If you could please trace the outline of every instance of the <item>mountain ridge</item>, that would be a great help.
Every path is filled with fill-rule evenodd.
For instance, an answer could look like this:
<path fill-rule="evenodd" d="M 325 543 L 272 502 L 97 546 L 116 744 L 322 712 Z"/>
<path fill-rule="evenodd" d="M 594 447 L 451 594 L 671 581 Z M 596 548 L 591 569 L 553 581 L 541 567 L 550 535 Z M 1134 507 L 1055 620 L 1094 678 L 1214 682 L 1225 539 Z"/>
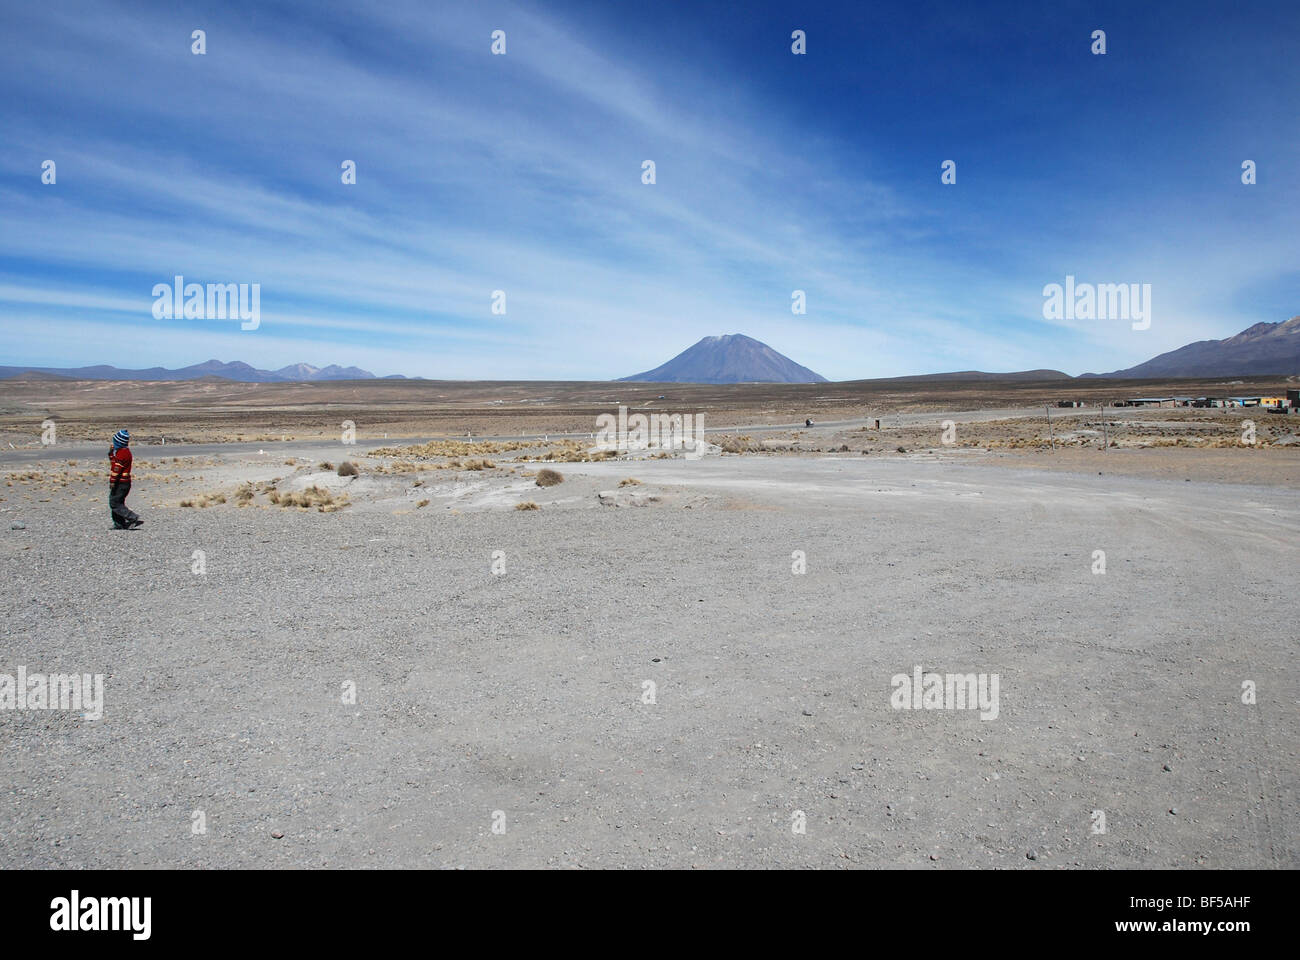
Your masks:
<path fill-rule="evenodd" d="M 1300 375 L 1300 314 L 1286 321 L 1257 323 L 1228 338 L 1194 342 L 1161 354 L 1136 366 L 1103 374 L 1083 373 L 1079 379 L 1106 378 L 1122 379 L 1185 378 L 1233 376 Z"/>
<path fill-rule="evenodd" d="M 29 374 L 39 377 L 60 377 L 70 379 L 172 381 L 194 380 L 213 376 L 240 382 L 307 382 L 378 379 L 373 373 L 354 366 L 344 367 L 332 364 L 320 368 L 304 363 L 291 364 L 274 371 L 258 369 L 242 361 L 224 362 L 214 359 L 176 369 L 157 367 L 134 369 L 119 368 L 105 364 L 71 368 L 0 366 L 0 380 Z M 401 374 L 384 379 L 406 379 Z"/>

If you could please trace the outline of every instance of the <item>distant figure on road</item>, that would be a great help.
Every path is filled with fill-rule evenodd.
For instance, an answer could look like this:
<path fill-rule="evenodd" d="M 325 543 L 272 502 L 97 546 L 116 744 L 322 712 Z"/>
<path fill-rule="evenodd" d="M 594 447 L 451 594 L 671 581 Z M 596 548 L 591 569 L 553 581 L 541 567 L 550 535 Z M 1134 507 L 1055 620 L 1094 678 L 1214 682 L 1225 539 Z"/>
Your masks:
<path fill-rule="evenodd" d="M 109 500 L 112 519 L 116 529 L 134 529 L 142 526 L 143 520 L 126 506 L 125 501 L 130 491 L 132 478 L 131 474 L 132 456 L 129 446 L 130 434 L 125 428 L 118 431 L 113 437 L 113 447 L 109 454 L 110 464 L 110 495 Z"/>
<path fill-rule="evenodd" d="M 813 426 L 813 421 L 812 423 L 811 419 L 806 419 L 805 424 L 805 426 L 809 428 Z"/>

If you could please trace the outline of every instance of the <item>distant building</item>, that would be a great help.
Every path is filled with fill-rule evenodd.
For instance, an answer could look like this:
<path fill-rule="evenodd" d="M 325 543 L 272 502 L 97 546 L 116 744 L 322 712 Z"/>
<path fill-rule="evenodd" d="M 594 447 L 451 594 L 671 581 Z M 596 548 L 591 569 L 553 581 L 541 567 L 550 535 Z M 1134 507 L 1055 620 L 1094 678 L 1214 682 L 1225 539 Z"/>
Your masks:
<path fill-rule="evenodd" d="M 1171 397 L 1149 397 L 1147 398 L 1132 398 L 1124 401 L 1124 406 L 1157 406 L 1162 407 L 1167 405 L 1170 406 L 1175 406 L 1175 398 Z"/>

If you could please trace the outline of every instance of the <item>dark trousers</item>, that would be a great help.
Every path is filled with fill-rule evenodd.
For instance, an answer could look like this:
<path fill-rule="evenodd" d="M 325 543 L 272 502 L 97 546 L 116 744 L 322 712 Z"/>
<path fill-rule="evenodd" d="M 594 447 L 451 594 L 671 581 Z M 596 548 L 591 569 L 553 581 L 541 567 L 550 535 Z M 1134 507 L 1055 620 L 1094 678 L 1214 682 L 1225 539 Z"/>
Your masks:
<path fill-rule="evenodd" d="M 126 498 L 130 491 L 131 483 L 110 483 L 110 495 L 109 499 L 112 518 L 115 528 L 124 528 L 137 519 L 138 515 L 128 508 L 125 503 Z"/>

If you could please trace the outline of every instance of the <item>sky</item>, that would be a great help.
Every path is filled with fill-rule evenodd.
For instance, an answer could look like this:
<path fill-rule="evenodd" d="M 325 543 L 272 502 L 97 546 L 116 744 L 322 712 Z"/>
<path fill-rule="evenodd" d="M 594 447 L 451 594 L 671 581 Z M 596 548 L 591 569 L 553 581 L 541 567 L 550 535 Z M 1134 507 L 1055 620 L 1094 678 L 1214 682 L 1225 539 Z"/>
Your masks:
<path fill-rule="evenodd" d="M 527 2 L 89 3 L 6 3 L 0 25 L 0 365 L 178 367 L 214 358 L 272 369 L 298 362 L 442 379 L 611 379 L 653 368 L 705 336 L 743 332 L 834 381 L 960 370 L 1102 372 L 1130 366 L 1181 345 L 1300 315 L 1300 4 L 1292 2 L 877 2 Z M 179 274 L 188 282 L 260 284 L 258 328 L 225 319 L 156 319 L 154 288 Z M 1044 286 L 1075 282 L 1151 284 L 1150 328 L 1135 330 L 1129 319 L 1044 319 Z M 792 291 L 804 290 L 806 313 L 792 312 Z M 793 53 L 793 31 L 804 30 L 806 54 Z M 1094 54 L 1093 31 L 1105 31 L 1106 53 Z M 1241 182 L 1245 160 L 1254 161 L 1256 183 Z M 193 31 L 204 30 L 205 53 L 193 53 Z M 955 183 L 941 182 L 945 160 L 955 163 Z M 355 162 L 355 183 L 344 183 L 343 162 Z M 504 31 L 505 53 L 491 52 L 496 31 Z"/>

